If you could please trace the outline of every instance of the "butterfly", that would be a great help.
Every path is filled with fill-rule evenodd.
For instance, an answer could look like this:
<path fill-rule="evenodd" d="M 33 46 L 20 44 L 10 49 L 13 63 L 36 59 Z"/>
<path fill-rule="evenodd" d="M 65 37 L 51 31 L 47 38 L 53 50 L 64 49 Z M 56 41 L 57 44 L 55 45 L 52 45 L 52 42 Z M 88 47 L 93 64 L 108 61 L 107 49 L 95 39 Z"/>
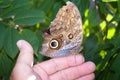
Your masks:
<path fill-rule="evenodd" d="M 79 53 L 82 48 L 81 44 L 82 44 L 83 37 L 82 22 L 81 16 L 79 11 L 75 4 L 69 1 L 65 3 L 67 4 L 61 8 L 58 12 L 55 19 L 52 21 L 48 29 L 45 31 L 43 33 L 44 42 L 43 42 L 41 51 L 39 52 L 42 54 L 49 57 L 58 57 L 67 56 L 72 54 Z"/>

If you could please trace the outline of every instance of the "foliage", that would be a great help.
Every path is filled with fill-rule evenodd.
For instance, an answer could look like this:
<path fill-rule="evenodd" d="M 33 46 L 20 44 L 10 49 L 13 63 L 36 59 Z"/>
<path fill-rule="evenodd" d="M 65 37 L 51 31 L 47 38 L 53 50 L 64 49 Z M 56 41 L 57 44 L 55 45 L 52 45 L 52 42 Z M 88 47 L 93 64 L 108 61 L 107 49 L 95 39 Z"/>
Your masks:
<path fill-rule="evenodd" d="M 0 79 L 4 80 L 8 79 L 12 69 L 14 65 L 19 51 L 16 45 L 16 42 L 21 39 L 27 40 L 33 47 L 34 48 L 35 58 L 35 62 L 40 61 L 42 61 L 46 58 L 41 55 L 37 53 L 39 52 L 43 40 L 41 31 L 47 28 L 52 20 L 54 19 L 57 12 L 65 3 L 67 0 L 0 0 Z M 84 48 L 83 52 L 87 62 L 89 60 L 95 62 L 96 66 L 96 70 L 95 75 L 96 73 L 96 79 L 94 80 L 120 80 L 120 67 L 119 69 L 120 63 L 120 26 L 120 0 L 69 0 L 71 1 L 75 3 L 79 9 L 82 17 L 84 34 L 83 46 Z"/>

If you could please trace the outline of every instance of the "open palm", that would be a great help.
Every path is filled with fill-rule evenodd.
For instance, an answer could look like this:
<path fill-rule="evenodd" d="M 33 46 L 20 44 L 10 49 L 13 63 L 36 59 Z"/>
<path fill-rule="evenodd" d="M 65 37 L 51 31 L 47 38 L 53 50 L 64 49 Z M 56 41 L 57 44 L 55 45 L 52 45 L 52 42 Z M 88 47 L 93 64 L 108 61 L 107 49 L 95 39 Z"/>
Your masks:
<path fill-rule="evenodd" d="M 72 55 L 70 56 L 57 58 L 51 59 L 50 60 L 35 64 L 34 66 L 33 63 L 33 49 L 29 43 L 23 40 L 19 40 L 21 41 L 18 41 L 17 45 L 20 51 L 20 53 L 17 60 L 16 64 L 11 74 L 10 79 L 13 80 L 94 80 L 94 73 L 93 73 L 95 69 L 95 66 L 93 62 L 84 62 L 84 57 L 81 55 Z"/>

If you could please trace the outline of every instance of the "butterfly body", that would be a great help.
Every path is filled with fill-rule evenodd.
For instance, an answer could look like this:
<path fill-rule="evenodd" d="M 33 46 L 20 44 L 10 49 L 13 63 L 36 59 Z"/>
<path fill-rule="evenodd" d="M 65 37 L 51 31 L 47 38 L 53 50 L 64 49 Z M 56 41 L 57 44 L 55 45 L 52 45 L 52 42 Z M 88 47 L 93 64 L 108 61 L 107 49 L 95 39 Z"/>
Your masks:
<path fill-rule="evenodd" d="M 44 32 L 43 37 L 44 35 L 44 41 L 42 45 L 42 50 L 39 52 L 42 54 L 49 57 L 57 57 L 64 56 L 76 53 L 80 53 L 79 52 L 81 49 L 81 45 L 83 36 L 82 29 L 82 24 L 81 17 L 79 11 L 75 5 L 71 2 L 67 2 L 67 5 L 62 7 L 58 12 L 55 19 L 52 21 L 49 27 L 48 32 Z"/>

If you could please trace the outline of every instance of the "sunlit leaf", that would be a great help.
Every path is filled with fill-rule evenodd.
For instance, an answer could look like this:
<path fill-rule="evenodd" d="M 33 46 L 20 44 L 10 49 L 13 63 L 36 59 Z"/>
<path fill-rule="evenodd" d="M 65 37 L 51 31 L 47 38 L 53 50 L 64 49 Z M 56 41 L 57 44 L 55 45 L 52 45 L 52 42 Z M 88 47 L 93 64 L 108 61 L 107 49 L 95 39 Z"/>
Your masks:
<path fill-rule="evenodd" d="M 113 16 L 110 14 L 109 13 L 106 17 L 107 22 L 108 21 L 112 20 Z"/>
<path fill-rule="evenodd" d="M 107 52 L 103 50 L 101 50 L 100 55 L 102 58 L 103 60 L 107 54 Z"/>
<path fill-rule="evenodd" d="M 119 0 L 117 0 L 101 0 L 104 2 L 115 2 Z"/>
<path fill-rule="evenodd" d="M 85 14 L 84 13 L 85 17 L 87 17 L 89 13 L 89 9 L 86 9 Z"/>
<path fill-rule="evenodd" d="M 107 35 L 107 39 L 111 39 L 115 34 L 116 29 L 113 27 L 111 28 L 109 28 L 108 31 Z"/>
<path fill-rule="evenodd" d="M 104 21 L 103 21 L 99 24 L 101 28 L 101 30 L 105 30 L 106 26 L 106 22 Z"/>

